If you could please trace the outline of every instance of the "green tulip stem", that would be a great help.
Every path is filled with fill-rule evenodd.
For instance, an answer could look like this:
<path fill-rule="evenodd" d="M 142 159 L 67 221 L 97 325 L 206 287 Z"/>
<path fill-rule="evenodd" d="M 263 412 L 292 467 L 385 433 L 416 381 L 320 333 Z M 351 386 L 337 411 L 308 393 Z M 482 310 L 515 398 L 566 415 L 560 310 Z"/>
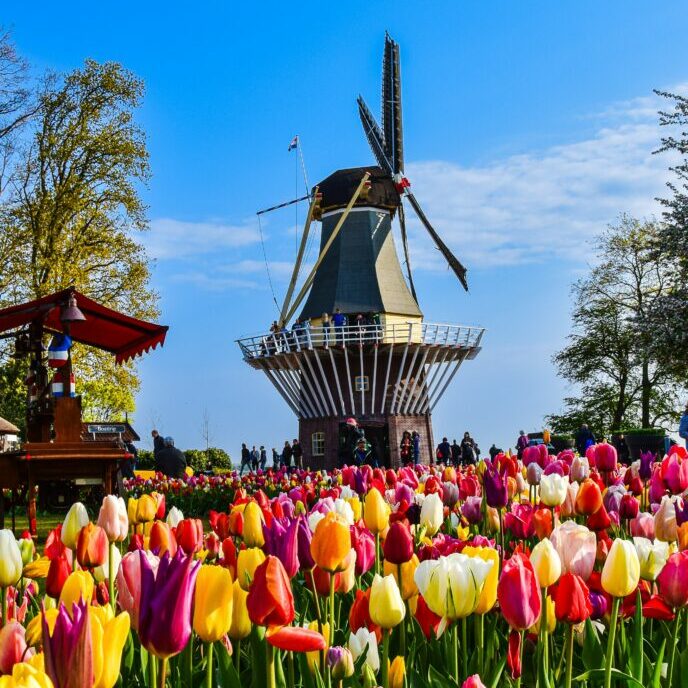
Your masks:
<path fill-rule="evenodd" d="M 109 600 L 114 612 L 116 613 L 115 587 L 114 582 L 115 584 L 114 558 L 115 560 L 114 554 L 116 547 L 115 542 L 110 542 L 109 547 L 108 576 Z"/>
<path fill-rule="evenodd" d="M 267 670 L 267 688 L 276 688 L 275 666 L 274 655 L 274 649 L 272 645 L 266 642 Z"/>
<path fill-rule="evenodd" d="M 465 616 L 461 620 L 461 630 L 462 636 L 461 640 L 462 656 L 462 670 L 464 678 L 468 676 L 468 656 L 467 633 L 467 620 Z"/>
<path fill-rule="evenodd" d="M 235 642 L 234 648 L 234 663 L 237 675 L 241 674 L 240 673 L 240 667 L 241 645 L 241 641 L 240 639 Z"/>
<path fill-rule="evenodd" d="M 189 641 L 183 652 L 185 653 L 184 661 L 188 683 L 188 688 L 193 688 L 193 642 L 194 638 L 193 634 L 189 637 Z"/>
<path fill-rule="evenodd" d="M 389 688 L 388 683 L 389 657 L 389 640 L 390 630 L 382 628 L 382 633 L 383 653 L 380 672 L 381 682 L 382 688 Z"/>
<path fill-rule="evenodd" d="M 505 556 L 504 545 L 504 536 L 503 517 L 502 510 L 501 507 L 498 511 L 499 520 L 500 542 L 501 549 L 500 554 L 500 565 L 504 560 Z"/>
<path fill-rule="evenodd" d="M 611 674 L 613 662 L 616 631 L 620 601 L 620 597 L 613 597 L 612 608 L 610 619 L 610 626 L 607 647 L 606 656 L 605 671 L 604 688 L 611 688 Z"/>
<path fill-rule="evenodd" d="M 453 664 L 453 671 L 455 680 L 457 685 L 461 685 L 459 674 L 459 658 L 458 637 L 458 623 L 454 622 L 452 635 L 453 653 L 453 658 L 452 656 Z"/>
<path fill-rule="evenodd" d="M 674 665 L 675 661 L 676 647 L 678 643 L 681 615 L 681 609 L 674 609 L 675 617 L 673 623 L 671 648 L 669 656 L 667 675 L 667 686 L 671 686 L 672 682 Z"/>
<path fill-rule="evenodd" d="M 565 688 L 571 688 L 572 684 L 573 656 L 574 642 L 573 625 L 568 623 L 567 627 L 566 638 L 566 669 Z"/>
<path fill-rule="evenodd" d="M 205 683 L 205 688 L 212 688 L 213 684 L 213 643 L 209 642 L 207 645 L 207 661 Z"/>
<path fill-rule="evenodd" d="M 149 688 L 157 688 L 157 657 L 150 652 L 148 659 L 148 668 Z"/>
<path fill-rule="evenodd" d="M 475 637 L 478 650 L 478 672 L 481 677 L 483 675 L 484 655 L 484 614 L 474 614 L 475 633 Z"/>
<path fill-rule="evenodd" d="M 376 575 L 380 575 L 380 536 L 379 531 L 374 538 L 376 538 L 375 561 L 375 571 Z"/>
<path fill-rule="evenodd" d="M 165 688 L 167 675 L 168 662 L 167 658 L 160 658 L 160 668 L 159 677 L 158 688 Z"/>
<path fill-rule="evenodd" d="M 6 626 L 7 620 L 7 589 L 3 586 L 0 590 L 0 603 L 1 609 L 2 627 Z"/>
<path fill-rule="evenodd" d="M 330 572 L 330 580 L 329 601 L 330 615 L 329 642 L 328 646 L 330 647 L 334 646 L 335 615 L 335 574 Z"/>
<path fill-rule="evenodd" d="M 406 601 L 404 601 L 405 609 L 406 613 L 400 624 L 400 650 L 399 654 L 404 658 L 406 655 L 406 619 L 409 615 L 408 605 Z M 403 597 L 402 586 L 402 564 L 397 564 L 397 571 L 399 590 Z"/>
<path fill-rule="evenodd" d="M 541 587 L 541 605 L 540 628 L 540 640 L 542 648 L 542 659 L 544 666 L 545 673 L 548 673 L 549 669 L 548 633 L 547 622 L 548 624 L 547 611 L 547 587 Z"/>
<path fill-rule="evenodd" d="M 288 679 L 287 686 L 296 686 L 295 679 L 294 654 L 291 650 L 287 654 L 288 663 L 287 666 L 288 675 Z"/>

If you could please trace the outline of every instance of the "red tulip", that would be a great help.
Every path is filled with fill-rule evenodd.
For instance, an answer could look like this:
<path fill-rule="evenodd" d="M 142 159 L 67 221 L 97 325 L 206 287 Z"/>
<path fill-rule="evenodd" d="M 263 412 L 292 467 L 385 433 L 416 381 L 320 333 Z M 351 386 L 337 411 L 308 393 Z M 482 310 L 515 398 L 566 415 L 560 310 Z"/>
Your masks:
<path fill-rule="evenodd" d="M 369 588 L 364 592 L 359 589 L 356 591 L 356 595 L 349 614 L 349 622 L 350 630 L 354 633 L 363 627 L 370 631 L 374 631 L 379 641 L 381 637 L 381 630 L 372 620 L 369 613 L 369 605 L 371 588 Z"/>
<path fill-rule="evenodd" d="M 249 617 L 254 624 L 265 626 L 270 626 L 274 625 L 283 626 L 291 623 L 295 615 L 293 594 L 288 576 L 280 560 L 271 554 L 255 570 L 254 578 L 251 583 L 246 601 Z"/>
<path fill-rule="evenodd" d="M 72 570 L 72 568 L 65 554 L 63 554 L 51 560 L 46 580 L 46 593 L 52 598 L 59 599 L 63 587 Z"/>
<path fill-rule="evenodd" d="M 611 524 L 611 519 L 603 503 L 595 512 L 590 514 L 587 519 L 587 525 L 589 529 L 597 532 L 606 530 Z"/>
<path fill-rule="evenodd" d="M 660 595 L 652 595 L 649 599 L 642 607 L 642 613 L 645 618 L 652 618 L 667 621 L 673 621 L 675 617 L 674 613 Z"/>
<path fill-rule="evenodd" d="M 243 528 L 244 524 L 243 513 L 237 510 L 233 510 L 229 515 L 228 526 L 229 531 L 231 535 L 238 537 L 242 537 L 243 533 Z"/>
<path fill-rule="evenodd" d="M 688 579 L 688 551 L 683 551 L 672 554 L 668 559 L 657 579 L 660 594 L 670 607 L 676 609 L 680 608 L 688 604 L 688 585 L 685 583 Z"/>
<path fill-rule="evenodd" d="M 282 650 L 296 652 L 312 652 L 326 649 L 327 645 L 324 636 L 317 631 L 302 627 L 285 626 L 269 628 L 266 634 L 266 639 L 270 645 Z"/>
<path fill-rule="evenodd" d="M 45 556 L 52 560 L 60 556 L 68 548 L 62 543 L 61 536 L 62 524 L 58 524 L 48 535 L 44 549 Z"/>
<path fill-rule="evenodd" d="M 175 535 L 178 544 L 187 556 L 192 554 L 201 549 L 203 541 L 203 527 L 201 519 L 188 518 L 181 520 L 177 526 Z"/>
<path fill-rule="evenodd" d="M 516 630 L 525 630 L 532 626 L 539 617 L 541 610 L 541 597 L 536 574 L 530 561 L 524 553 L 516 553 L 504 565 L 498 584 L 497 595 L 501 611 L 507 622 Z"/>
<path fill-rule="evenodd" d="M 520 678 L 522 671 L 522 663 L 521 646 L 522 642 L 521 635 L 517 630 L 511 630 L 508 641 L 507 656 L 507 663 L 509 667 L 512 679 L 516 679 Z"/>
<path fill-rule="evenodd" d="M 401 522 L 395 522 L 390 526 L 383 546 L 384 558 L 391 563 L 399 565 L 410 561 L 414 553 L 414 541 L 409 528 Z"/>
<path fill-rule="evenodd" d="M 627 493 L 622 496 L 619 509 L 619 515 L 621 519 L 628 520 L 633 519 L 638 515 L 639 509 L 639 501 L 631 494 Z"/>
<path fill-rule="evenodd" d="M 224 567 L 229 569 L 233 579 L 236 578 L 237 554 L 236 547 L 231 537 L 229 537 L 222 541 L 222 559 L 221 563 Z"/>
<path fill-rule="evenodd" d="M 230 515 L 226 513 L 220 513 L 211 509 L 208 515 L 209 524 L 214 532 L 223 540 L 227 538 L 231 534 L 229 526 Z"/>
<path fill-rule="evenodd" d="M 572 624 L 578 624 L 587 619 L 593 611 L 588 587 L 580 576 L 570 573 L 565 573 L 559 580 L 554 594 L 555 612 L 557 620 Z"/>
<path fill-rule="evenodd" d="M 542 507 L 535 510 L 532 517 L 534 530 L 537 537 L 541 540 L 551 535 L 553 528 L 552 517 L 552 513 L 550 509 L 545 507 Z"/>
<path fill-rule="evenodd" d="M 107 535 L 102 528 L 91 523 L 89 523 L 79 531 L 76 550 L 77 560 L 82 568 L 91 568 L 102 566 L 106 561 L 108 556 L 109 542 Z"/>
<path fill-rule="evenodd" d="M 426 639 L 430 640 L 436 636 L 439 625 L 441 621 L 441 617 L 433 612 L 427 605 L 422 595 L 418 595 L 415 617 L 419 624 Z"/>
<path fill-rule="evenodd" d="M 599 485 L 591 478 L 587 478 L 581 484 L 576 497 L 576 511 L 582 515 L 591 515 L 598 511 L 602 505 L 603 499 Z"/>

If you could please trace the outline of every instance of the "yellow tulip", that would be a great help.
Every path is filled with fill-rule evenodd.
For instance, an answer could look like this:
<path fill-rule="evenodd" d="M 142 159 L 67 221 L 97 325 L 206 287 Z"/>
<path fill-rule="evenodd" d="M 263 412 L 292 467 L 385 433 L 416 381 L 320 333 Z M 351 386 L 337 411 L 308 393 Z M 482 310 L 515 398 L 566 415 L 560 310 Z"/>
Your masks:
<path fill-rule="evenodd" d="M 496 549 L 489 547 L 481 547 L 467 546 L 461 552 L 470 557 L 476 557 L 488 562 L 492 562 L 492 566 L 489 570 L 482 589 L 477 607 L 475 609 L 476 614 L 484 614 L 490 611 L 494 607 L 497 597 L 497 590 L 499 575 L 499 555 Z"/>
<path fill-rule="evenodd" d="M 94 590 L 94 581 L 92 575 L 86 571 L 82 570 L 78 570 L 72 572 L 67 578 L 60 595 L 59 604 L 65 604 L 70 617 L 72 613 L 72 605 L 83 599 L 88 605 L 91 602 Z"/>
<path fill-rule="evenodd" d="M 556 583 L 560 576 L 562 567 L 559 555 L 549 538 L 545 538 L 537 543 L 530 554 L 530 560 L 536 574 L 539 586 L 545 588 Z"/>
<path fill-rule="evenodd" d="M 29 647 L 38 646 L 42 640 L 42 620 L 44 614 L 48 627 L 49 633 L 52 634 L 58 615 L 58 609 L 47 609 L 46 611 L 33 617 L 26 627 L 26 642 Z"/>
<path fill-rule="evenodd" d="M 44 556 L 31 562 L 25 566 L 22 574 L 24 578 L 34 579 L 46 578 L 47 576 L 50 565 L 50 559 Z"/>
<path fill-rule="evenodd" d="M 138 523 L 137 518 L 137 512 L 138 500 L 130 496 L 127 503 L 127 514 L 128 520 L 131 525 L 135 525 Z"/>
<path fill-rule="evenodd" d="M 251 631 L 251 623 L 247 610 L 246 601 L 248 594 L 240 585 L 237 579 L 232 586 L 232 607 L 231 622 L 228 634 L 231 640 L 238 641 L 247 637 Z"/>
<path fill-rule="evenodd" d="M 0 688 L 55 688 L 47 674 L 28 663 L 21 662 L 14 665 L 12 671 L 12 675 L 10 675 L 0 677 Z"/>
<path fill-rule="evenodd" d="M 83 527 L 89 523 L 89 519 L 87 511 L 84 505 L 80 502 L 76 502 L 71 506 L 64 519 L 61 531 L 61 541 L 68 549 L 75 549 L 79 533 Z"/>
<path fill-rule="evenodd" d="M 145 494 L 140 497 L 138 501 L 136 514 L 138 523 L 145 523 L 153 521 L 158 509 L 157 499 L 153 495 Z"/>
<path fill-rule="evenodd" d="M 91 633 L 94 681 L 93 688 L 112 688 L 116 684 L 120 674 L 121 655 L 130 630 L 130 618 L 128 612 L 123 612 L 115 617 L 109 605 L 98 607 L 89 607 L 89 617 Z"/>
<path fill-rule="evenodd" d="M 400 656 L 395 657 L 390 666 L 388 677 L 389 688 L 403 688 L 405 675 L 405 661 L 403 657 L 399 655 Z"/>
<path fill-rule="evenodd" d="M 329 646 L 328 642 L 329 638 L 329 623 L 324 623 L 319 627 L 317 619 L 309 623 L 307 627 L 311 630 L 321 632 L 325 640 L 326 646 L 322 652 L 326 653 Z M 307 662 L 311 673 L 315 673 L 315 669 L 319 666 L 319 662 L 321 651 L 310 651 L 306 653 Z"/>
<path fill-rule="evenodd" d="M 195 587 L 193 625 L 194 630 L 204 642 L 214 642 L 220 640 L 230 629 L 232 618 L 233 594 L 231 573 L 225 567 L 204 565 L 199 570 Z"/>
<path fill-rule="evenodd" d="M 601 584 L 604 590 L 613 597 L 623 598 L 630 594 L 637 588 L 640 577 L 640 564 L 637 552 L 632 542 L 618 538 L 614 541 L 604 564 L 601 577 Z"/>
<path fill-rule="evenodd" d="M 383 577 L 376 574 L 372 582 L 369 605 L 369 611 L 371 619 L 375 624 L 385 629 L 395 628 L 405 617 L 406 609 L 394 576 L 390 575 Z"/>
<path fill-rule="evenodd" d="M 351 536 L 348 523 L 343 517 L 335 512 L 328 512 L 326 516 L 319 521 L 314 531 L 311 543 L 311 554 L 316 564 L 322 569 L 331 573 L 343 570 L 348 563 L 347 558 L 351 548 Z"/>
<path fill-rule="evenodd" d="M 412 557 L 408 562 L 401 564 L 401 585 L 399 584 L 398 565 L 392 563 L 388 561 L 384 560 L 384 572 L 385 576 L 392 575 L 398 585 L 401 589 L 401 595 L 403 600 L 408 600 L 418 594 L 418 588 L 415 582 L 414 577 L 415 571 L 419 564 L 418 556 L 414 553 Z"/>
<path fill-rule="evenodd" d="M 363 517 L 367 528 L 375 535 L 378 535 L 388 527 L 389 521 L 390 507 L 385 501 L 377 488 L 373 487 L 368 492 L 365 497 Z"/>
<path fill-rule="evenodd" d="M 254 547 L 249 549 L 240 550 L 237 559 L 237 579 L 243 590 L 248 591 L 256 569 L 266 558 L 262 550 Z"/>
<path fill-rule="evenodd" d="M 361 519 L 362 511 L 362 504 L 359 498 L 357 496 L 355 497 L 346 498 L 345 501 L 351 506 L 353 513 L 355 522 Z"/>
<path fill-rule="evenodd" d="M 552 597 L 548 594 L 546 607 L 547 609 L 547 630 L 549 634 L 553 633 L 556 627 L 556 622 L 555 605 Z M 539 634 L 540 628 L 540 623 L 542 615 L 542 609 L 540 616 L 533 626 L 529 630 L 530 633 L 535 634 Z"/>
<path fill-rule="evenodd" d="M 262 547 L 265 543 L 263 532 L 263 528 L 264 518 L 261 510 L 257 503 L 252 501 L 246 504 L 243 514 L 244 521 L 243 532 L 243 539 L 247 547 Z"/>

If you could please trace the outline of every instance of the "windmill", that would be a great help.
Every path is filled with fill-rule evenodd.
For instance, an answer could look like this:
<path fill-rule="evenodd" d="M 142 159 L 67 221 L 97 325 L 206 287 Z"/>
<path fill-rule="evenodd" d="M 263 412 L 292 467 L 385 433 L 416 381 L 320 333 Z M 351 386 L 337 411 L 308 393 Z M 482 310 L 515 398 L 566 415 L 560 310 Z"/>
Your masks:
<path fill-rule="evenodd" d="M 383 61 L 382 126 L 378 125 L 362 98 L 358 98 L 359 114 L 378 165 L 337 170 L 317 184 L 308 195 L 309 208 L 292 275 L 279 316 L 270 332 L 237 340 L 246 363 L 262 371 L 299 419 L 299 436 L 306 466 L 330 468 L 352 460 L 352 445 L 364 433 L 373 457 L 379 462 L 394 466 L 413 457 L 404 457 L 400 449 L 405 433 L 416 429 L 420 436 L 419 461 L 433 459 L 432 412 L 464 361 L 472 359 L 480 352 L 483 328 L 425 322 L 415 291 L 410 266 L 404 207 L 406 199 L 465 288 L 466 270 L 434 230 L 411 190 L 404 169 L 399 47 L 387 34 Z M 321 222 L 319 255 L 305 278 L 299 280 L 311 223 Z M 392 221 L 398 215 L 409 283 L 404 276 L 395 245 Z M 332 313 L 349 319 L 332 328 Z M 294 297 L 298 280 L 302 284 Z"/>
<path fill-rule="evenodd" d="M 403 201 L 404 197 L 411 206 L 422 224 L 426 229 L 437 247 L 467 292 L 466 269 L 445 244 L 431 224 L 410 188 L 410 183 L 404 174 L 403 126 L 402 119 L 400 61 L 399 45 L 386 33 L 382 67 L 381 127 L 376 121 L 361 95 L 357 99 L 360 117 L 367 140 L 379 166 L 392 177 L 401 198 L 398 212 L 403 248 L 410 286 L 415 299 L 416 295 L 411 272 Z"/>

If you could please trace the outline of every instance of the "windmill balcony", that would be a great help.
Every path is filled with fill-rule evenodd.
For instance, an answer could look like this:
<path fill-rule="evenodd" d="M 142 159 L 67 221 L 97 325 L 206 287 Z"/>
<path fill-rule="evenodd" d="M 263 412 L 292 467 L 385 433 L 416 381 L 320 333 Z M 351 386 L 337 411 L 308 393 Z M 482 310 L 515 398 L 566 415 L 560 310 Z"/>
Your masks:
<path fill-rule="evenodd" d="M 304 350 L 323 349 L 334 347 L 371 346 L 393 344 L 424 345 L 434 347 L 458 349 L 470 352 L 467 358 L 473 359 L 481 349 L 480 345 L 485 329 L 479 327 L 421 322 L 354 325 L 337 328 L 304 327 L 242 338 L 237 340 L 245 359 L 249 364 L 256 359 L 262 359 L 283 354 L 293 354 Z"/>

